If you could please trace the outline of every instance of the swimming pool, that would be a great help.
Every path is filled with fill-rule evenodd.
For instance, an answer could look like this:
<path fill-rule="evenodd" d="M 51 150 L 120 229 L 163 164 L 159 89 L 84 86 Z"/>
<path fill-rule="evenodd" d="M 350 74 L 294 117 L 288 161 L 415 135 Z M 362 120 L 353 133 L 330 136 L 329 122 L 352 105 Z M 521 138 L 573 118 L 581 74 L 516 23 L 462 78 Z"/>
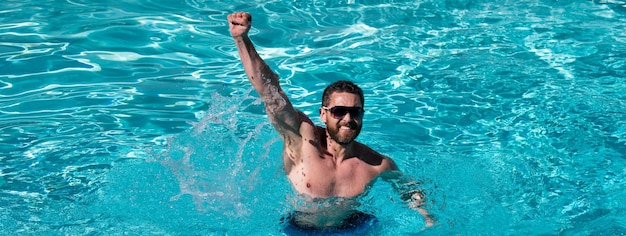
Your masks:
<path fill-rule="evenodd" d="M 350 79 L 360 84 L 366 93 L 364 127 L 358 140 L 393 158 L 404 172 L 422 181 L 429 200 L 427 207 L 437 218 L 436 226 L 422 231 L 423 219 L 400 202 L 390 187 L 380 180 L 362 200 L 380 221 L 372 235 L 424 234 L 429 235 L 555 235 L 626 235 L 626 75 L 626 3 L 622 1 L 378 1 L 233 1 L 229 3 L 193 0 L 179 1 L 11 1 L 0 3 L 0 234 L 40 235 L 45 234 L 86 235 L 279 235 L 279 219 L 293 208 L 294 198 L 280 165 L 281 141 L 266 119 L 262 105 L 246 80 L 227 29 L 226 14 L 235 11 L 249 11 L 255 16 L 251 35 L 262 56 L 282 78 L 284 88 L 298 108 L 315 118 L 324 86 L 338 79 Z"/>

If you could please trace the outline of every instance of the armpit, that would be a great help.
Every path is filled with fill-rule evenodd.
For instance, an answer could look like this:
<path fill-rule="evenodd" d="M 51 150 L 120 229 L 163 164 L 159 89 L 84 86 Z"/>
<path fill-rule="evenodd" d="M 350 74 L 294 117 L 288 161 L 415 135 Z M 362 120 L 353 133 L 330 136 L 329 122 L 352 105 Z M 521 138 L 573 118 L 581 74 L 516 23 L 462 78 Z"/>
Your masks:
<path fill-rule="evenodd" d="M 302 112 L 298 110 L 297 109 L 297 113 L 301 121 L 309 124 L 314 127 L 315 127 L 314 123 L 312 121 L 307 115 Z"/>

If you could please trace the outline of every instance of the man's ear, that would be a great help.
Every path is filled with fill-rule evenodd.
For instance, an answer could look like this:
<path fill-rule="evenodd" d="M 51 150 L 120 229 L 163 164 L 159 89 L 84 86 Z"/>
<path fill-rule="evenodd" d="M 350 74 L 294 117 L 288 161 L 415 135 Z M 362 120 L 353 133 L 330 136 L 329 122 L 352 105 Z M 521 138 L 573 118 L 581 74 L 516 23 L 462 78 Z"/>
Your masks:
<path fill-rule="evenodd" d="M 325 110 L 321 108 L 319 109 L 320 115 L 320 120 L 324 123 L 326 123 L 326 110 Z"/>

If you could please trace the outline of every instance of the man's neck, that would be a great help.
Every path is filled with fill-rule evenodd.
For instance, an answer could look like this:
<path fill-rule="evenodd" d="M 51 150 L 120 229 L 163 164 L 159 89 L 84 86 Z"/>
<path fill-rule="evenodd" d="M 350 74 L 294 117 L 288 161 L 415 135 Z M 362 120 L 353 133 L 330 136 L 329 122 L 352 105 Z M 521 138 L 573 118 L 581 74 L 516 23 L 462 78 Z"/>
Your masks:
<path fill-rule="evenodd" d="M 339 162 L 343 161 L 343 160 L 354 156 L 354 151 L 353 147 L 355 142 L 353 141 L 347 144 L 341 144 L 332 139 L 327 133 L 326 140 L 327 138 L 327 143 L 326 147 L 328 152 L 332 155 L 335 162 Z"/>

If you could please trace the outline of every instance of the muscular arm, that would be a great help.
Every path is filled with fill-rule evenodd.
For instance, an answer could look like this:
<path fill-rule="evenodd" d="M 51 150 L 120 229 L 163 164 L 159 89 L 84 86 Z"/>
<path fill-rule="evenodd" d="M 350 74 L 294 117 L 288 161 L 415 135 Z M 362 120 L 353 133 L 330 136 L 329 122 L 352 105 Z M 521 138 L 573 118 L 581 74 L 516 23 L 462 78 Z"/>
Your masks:
<path fill-rule="evenodd" d="M 238 12 L 229 15 L 228 17 L 230 32 L 236 44 L 244 69 L 249 80 L 264 101 L 267 113 L 272 124 L 281 135 L 286 138 L 296 138 L 299 134 L 299 126 L 301 122 L 297 112 L 293 107 L 291 103 L 279 84 L 278 76 L 274 73 L 258 54 L 252 42 L 248 36 L 248 32 L 251 26 L 251 18 L 250 14 L 243 12 Z"/>

